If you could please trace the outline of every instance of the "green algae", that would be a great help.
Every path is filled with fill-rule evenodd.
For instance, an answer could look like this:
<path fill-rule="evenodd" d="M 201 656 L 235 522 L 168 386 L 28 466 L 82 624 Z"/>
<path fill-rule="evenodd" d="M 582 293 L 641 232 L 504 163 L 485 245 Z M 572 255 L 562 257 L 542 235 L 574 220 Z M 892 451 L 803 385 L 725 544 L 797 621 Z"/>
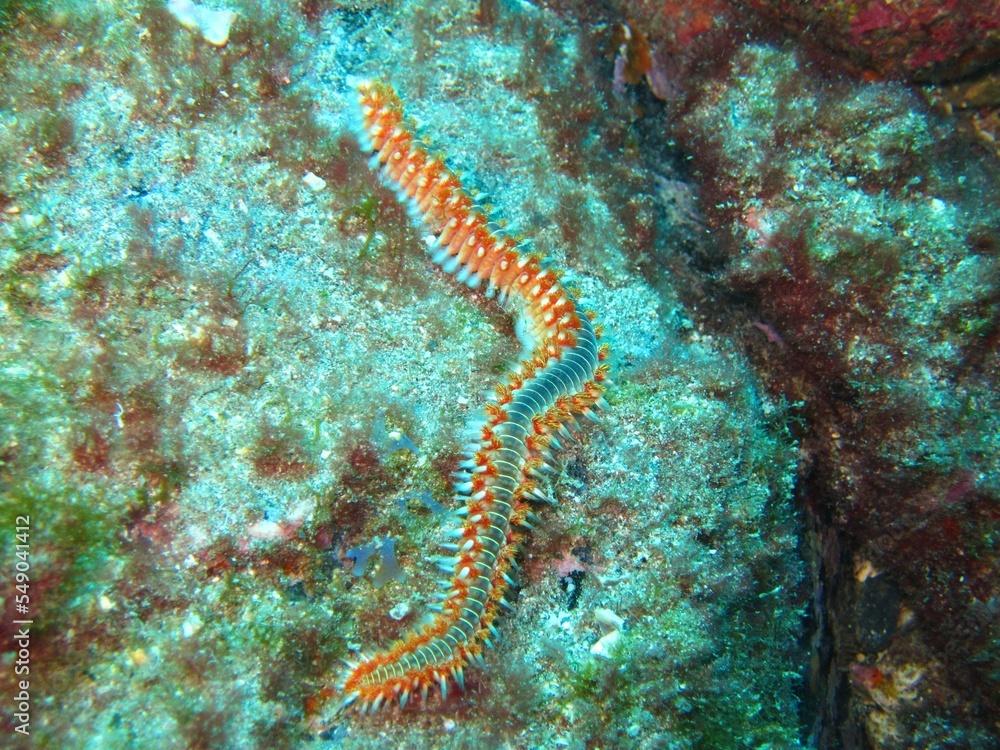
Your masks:
<path fill-rule="evenodd" d="M 360 222 L 365 237 L 363 246 L 358 252 L 358 260 L 364 260 L 368 258 L 376 238 L 376 230 L 379 205 L 379 201 L 375 194 L 369 194 L 358 203 L 347 208 L 340 216 L 338 224 L 342 226 L 349 221 L 356 220 Z"/>

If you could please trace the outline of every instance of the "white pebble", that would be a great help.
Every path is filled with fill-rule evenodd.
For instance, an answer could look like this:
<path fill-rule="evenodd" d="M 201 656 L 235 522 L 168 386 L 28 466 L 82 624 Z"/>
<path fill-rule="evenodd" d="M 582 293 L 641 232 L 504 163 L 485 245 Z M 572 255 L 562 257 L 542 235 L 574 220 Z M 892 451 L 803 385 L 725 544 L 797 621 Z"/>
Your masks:
<path fill-rule="evenodd" d="M 235 12 L 228 10 L 215 10 L 198 5 L 190 0 L 168 0 L 166 5 L 169 12 L 186 28 L 199 31 L 206 41 L 216 46 L 224 46 L 228 41 L 230 30 L 236 16 Z"/>
<path fill-rule="evenodd" d="M 623 628 L 625 623 L 624 619 L 619 616 L 610 609 L 598 607 L 594 611 L 594 617 L 597 622 L 609 630 L 619 630 Z"/>
<path fill-rule="evenodd" d="M 254 539 L 265 540 L 273 540 L 282 537 L 282 529 L 280 525 L 274 521 L 262 519 L 251 525 L 247 531 L 249 537 Z"/>
<path fill-rule="evenodd" d="M 409 614 L 411 610 L 410 603 L 405 601 L 397 604 L 389 610 L 389 616 L 393 619 L 397 621 L 401 620 Z"/>
<path fill-rule="evenodd" d="M 612 654 L 616 650 L 621 638 L 621 631 L 617 630 L 612 630 L 603 636 L 590 647 L 590 653 L 605 659 L 609 660 L 613 658 Z"/>
<path fill-rule="evenodd" d="M 308 170 L 303 177 L 303 181 L 309 189 L 315 192 L 322 191 L 326 186 L 326 181 L 321 177 Z"/>

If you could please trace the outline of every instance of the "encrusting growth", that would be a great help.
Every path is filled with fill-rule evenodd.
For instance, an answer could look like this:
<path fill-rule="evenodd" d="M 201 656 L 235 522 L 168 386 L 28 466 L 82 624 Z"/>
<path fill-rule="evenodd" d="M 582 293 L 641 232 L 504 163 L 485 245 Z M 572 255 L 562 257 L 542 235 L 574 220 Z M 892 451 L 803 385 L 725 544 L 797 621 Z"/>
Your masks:
<path fill-rule="evenodd" d="M 537 257 L 524 253 L 516 241 L 500 234 L 442 161 L 432 155 L 405 123 L 401 102 L 390 85 L 365 81 L 358 86 L 361 115 L 357 134 L 362 148 L 372 153 L 371 162 L 424 231 L 432 260 L 471 288 L 479 288 L 518 317 L 530 354 L 497 386 L 495 399 L 485 407 L 485 417 L 473 427 L 472 440 L 452 486 L 461 506 L 443 547 L 446 554 L 432 559 L 445 573 L 432 621 L 383 652 L 364 656 L 351 665 L 340 687 L 344 708 L 353 704 L 372 712 L 393 701 L 404 707 L 416 698 L 426 702 L 432 689 L 446 698 L 451 684 L 463 689 L 465 664 L 482 661 L 482 651 L 496 634 L 494 622 L 501 608 L 510 608 L 505 596 L 516 564 L 515 554 L 532 517 L 530 503 L 548 500 L 536 481 L 550 465 L 552 454 L 580 416 L 593 417 L 607 384 L 607 347 L 598 343 L 600 332 L 560 282 L 556 273 L 542 266 Z"/>

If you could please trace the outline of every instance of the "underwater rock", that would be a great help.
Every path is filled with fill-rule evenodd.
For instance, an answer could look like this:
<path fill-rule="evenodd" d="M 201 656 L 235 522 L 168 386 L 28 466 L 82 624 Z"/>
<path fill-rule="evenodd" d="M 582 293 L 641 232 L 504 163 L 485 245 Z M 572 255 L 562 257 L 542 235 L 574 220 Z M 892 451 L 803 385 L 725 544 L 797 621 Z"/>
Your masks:
<path fill-rule="evenodd" d="M 613 4 L 620 19 L 613 36 L 612 45 L 615 58 L 615 86 L 621 91 L 625 85 L 644 84 L 657 98 L 672 104 L 679 103 L 697 91 L 702 81 L 713 76 L 715 71 L 745 39 L 751 19 L 742 18 L 731 0 L 706 0 L 697 4 L 684 0 L 667 0 L 663 2 L 650 2 L 646 0 L 617 0 Z"/>
<path fill-rule="evenodd" d="M 163 2 L 86 3 L 52 0 L 20 7 L 0 38 L 6 168 L 0 178 L 0 511 L 36 515 L 39 684 L 34 740 L 50 747 L 296 747 L 304 743 L 315 693 L 363 643 L 388 645 L 419 620 L 435 579 L 426 560 L 455 504 L 448 489 L 471 408 L 512 356 L 512 329 L 495 307 L 448 287 L 430 265 L 405 212 L 368 171 L 347 130 L 347 76 L 388 74 L 447 156 L 601 313 L 616 351 L 616 387 L 606 417 L 545 482 L 550 498 L 521 561 L 520 587 L 479 678 L 429 708 L 341 720 L 319 735 L 357 747 L 797 747 L 809 741 L 802 612 L 810 598 L 827 660 L 819 729 L 828 746 L 995 747 L 995 671 L 997 444 L 996 190 L 986 158 L 902 85 L 844 80 L 812 58 L 746 40 L 769 31 L 760 14 L 721 0 L 624 3 L 228 1 L 241 17 L 220 49 L 185 31 Z M 806 589 L 799 510 L 822 541 L 814 589 Z M 613 661 L 590 653 L 596 639 L 619 638 Z"/>
<path fill-rule="evenodd" d="M 847 0 L 802 2 L 795 0 L 736 0 L 739 5 L 762 12 L 768 19 L 780 24 L 805 43 L 821 45 L 847 58 L 860 68 L 888 78 L 937 82 L 955 80 L 988 68 L 1000 58 L 1000 3 L 994 0 Z"/>
<path fill-rule="evenodd" d="M 1000 223 L 997 176 L 990 153 L 958 134 L 901 84 L 836 82 L 816 76 L 792 53 L 750 44 L 732 58 L 729 71 L 701 92 L 674 130 L 692 156 L 706 218 L 720 244 L 697 262 L 712 272 L 717 295 L 744 310 L 744 338 L 770 388 L 802 406 L 802 496 L 818 528 L 834 530 L 842 550 L 823 591 L 834 644 L 834 671 L 846 669 L 858 650 L 887 649 L 886 659 L 915 662 L 922 670 L 919 702 L 891 716 L 894 730 L 868 739 L 883 748 L 928 743 L 942 724 L 957 738 L 991 731 L 983 719 L 1000 711 L 995 690 L 981 690 L 997 658 L 988 629 L 981 627 L 983 612 L 1000 594 L 995 576 L 987 575 L 1000 561 L 988 540 L 1000 493 L 1000 427 L 997 390 L 1000 314 L 996 228 Z M 855 586 L 845 567 L 869 560 L 895 587 Z M 849 713 L 865 726 L 870 697 L 849 683 Z M 892 606 L 907 614 L 907 626 L 893 633 Z M 949 664 L 949 675 L 931 665 Z M 872 618 L 880 607 L 886 620 Z"/>
<path fill-rule="evenodd" d="M 811 1 L 789 0 L 714 0 L 697 4 L 674 0 L 654 4 L 645 0 L 619 0 L 616 5 L 629 33 L 623 38 L 623 65 L 629 83 L 636 83 L 636 73 L 647 75 L 654 93 L 658 91 L 657 78 L 674 71 L 674 85 L 689 85 L 692 71 L 707 70 L 724 59 L 723 47 L 737 48 L 748 31 L 759 38 L 774 39 L 776 29 L 794 38 L 801 45 L 830 59 L 840 59 L 843 65 L 864 76 L 927 82 L 955 81 L 989 69 L 1000 57 L 1000 4 L 995 0 L 861 0 Z M 715 54 L 705 57 L 710 48 Z"/>
<path fill-rule="evenodd" d="M 900 597 L 898 589 L 884 576 L 872 576 L 867 578 L 860 584 L 861 590 L 857 596 L 856 615 L 856 625 L 857 637 L 860 648 L 867 652 L 875 653 L 885 649 L 896 629 L 900 611 Z"/>

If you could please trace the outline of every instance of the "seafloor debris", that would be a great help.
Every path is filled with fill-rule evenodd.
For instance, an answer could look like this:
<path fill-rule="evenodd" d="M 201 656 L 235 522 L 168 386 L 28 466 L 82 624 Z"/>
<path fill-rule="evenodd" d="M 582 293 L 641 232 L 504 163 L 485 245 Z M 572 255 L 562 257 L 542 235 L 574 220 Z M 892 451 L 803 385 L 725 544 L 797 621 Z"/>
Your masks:
<path fill-rule="evenodd" d="M 199 31 L 203 38 L 208 42 L 216 46 L 223 46 L 228 42 L 231 28 L 237 14 L 230 10 L 216 10 L 196 3 L 191 0 L 167 0 L 166 6 L 170 13 L 186 28 Z"/>

